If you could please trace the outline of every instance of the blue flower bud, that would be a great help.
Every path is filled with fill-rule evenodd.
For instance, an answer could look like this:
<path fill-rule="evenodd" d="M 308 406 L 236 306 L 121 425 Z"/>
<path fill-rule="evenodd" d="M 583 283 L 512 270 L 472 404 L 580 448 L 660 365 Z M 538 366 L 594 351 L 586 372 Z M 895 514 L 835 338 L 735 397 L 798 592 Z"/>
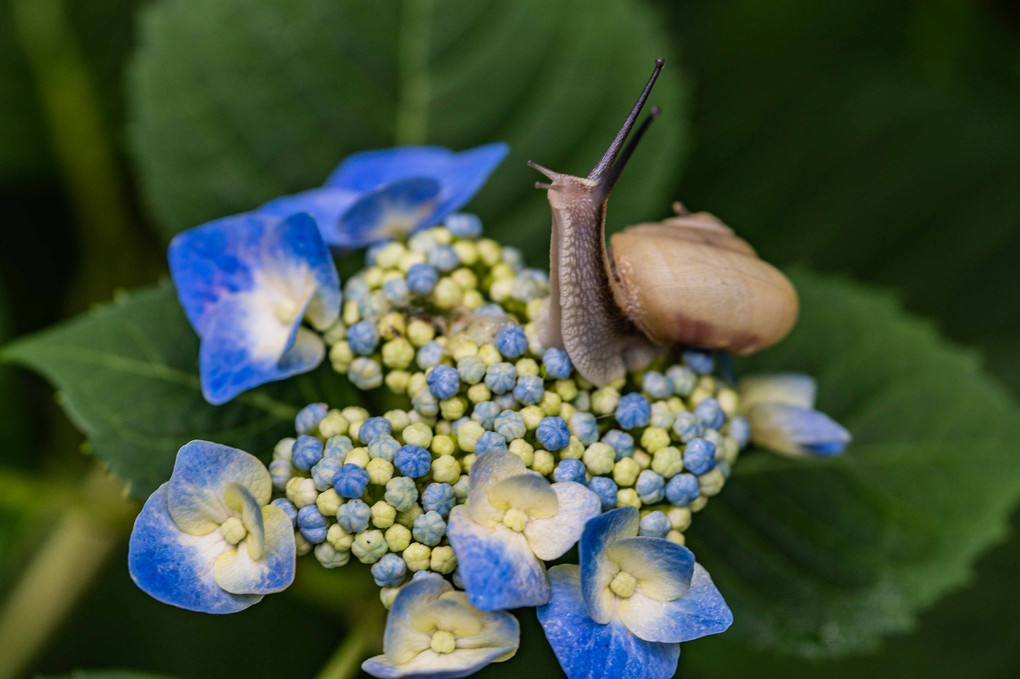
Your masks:
<path fill-rule="evenodd" d="M 386 554 L 370 568 L 376 584 L 381 587 L 395 587 L 401 584 L 407 573 L 407 567 L 404 559 L 395 554 Z"/>
<path fill-rule="evenodd" d="M 327 527 L 326 520 L 319 511 L 315 504 L 303 507 L 298 511 L 297 520 L 297 524 L 303 537 L 311 543 L 316 544 L 325 541 L 327 533 Z"/>
<path fill-rule="evenodd" d="M 339 526 L 344 530 L 350 533 L 360 533 L 368 528 L 371 515 L 371 509 L 362 499 L 352 499 L 340 506 L 337 511 L 337 521 Z"/>
<path fill-rule="evenodd" d="M 691 368 L 681 365 L 675 365 L 666 370 L 666 376 L 670 379 L 674 393 L 681 396 L 687 396 L 691 394 L 697 383 L 698 379 L 697 375 Z"/>
<path fill-rule="evenodd" d="M 664 496 L 664 481 L 661 475 L 649 469 L 647 469 L 641 472 L 635 484 L 635 489 L 644 504 L 654 504 L 661 501 Z"/>
<path fill-rule="evenodd" d="M 323 457 L 323 444 L 318 438 L 307 435 L 300 435 L 292 446 L 292 462 L 293 466 L 302 471 L 308 471 Z"/>
<path fill-rule="evenodd" d="M 519 402 L 530 405 L 539 403 L 543 400 L 545 391 L 542 378 L 538 376 L 528 375 L 521 375 L 517 381 L 517 385 L 513 391 L 513 395 Z"/>
<path fill-rule="evenodd" d="M 438 512 L 434 511 L 429 511 L 415 518 L 412 529 L 412 536 L 414 540 L 430 547 L 437 545 L 442 539 L 446 532 L 446 523 Z"/>
<path fill-rule="evenodd" d="M 649 513 L 642 517 L 640 521 L 639 535 L 661 538 L 665 537 L 671 528 L 671 523 L 668 517 L 661 511 L 656 510 Z"/>
<path fill-rule="evenodd" d="M 728 479 L 730 477 L 732 470 L 730 465 L 726 460 L 721 460 L 716 463 L 716 467 L 718 468 L 724 479 Z"/>
<path fill-rule="evenodd" d="M 382 417 L 370 417 L 362 423 L 358 431 L 358 438 L 363 444 L 367 445 L 373 442 L 378 436 L 391 434 L 392 426 L 386 418 Z"/>
<path fill-rule="evenodd" d="M 326 490 L 332 486 L 333 480 L 343 465 L 342 459 L 337 457 L 325 457 L 312 467 L 311 476 L 317 490 L 321 492 Z"/>
<path fill-rule="evenodd" d="M 484 401 L 475 405 L 472 414 L 471 419 L 480 424 L 486 429 L 493 429 L 498 416 L 501 414 L 501 409 L 493 401 Z"/>
<path fill-rule="evenodd" d="M 494 420 L 493 425 L 493 429 L 508 441 L 524 437 L 527 431 L 523 416 L 518 412 L 511 410 L 503 410 Z"/>
<path fill-rule="evenodd" d="M 368 454 L 371 459 L 380 458 L 392 463 L 396 451 L 400 448 L 400 443 L 389 434 L 384 434 L 374 438 L 368 446 Z"/>
<path fill-rule="evenodd" d="M 368 355 L 373 352 L 379 339 L 374 323 L 370 321 L 364 320 L 353 325 L 346 331 L 346 339 L 351 349 L 355 354 Z"/>
<path fill-rule="evenodd" d="M 704 400 L 695 407 L 694 414 L 702 419 L 706 427 L 717 430 L 721 428 L 725 422 L 725 414 L 717 400 L 713 397 L 709 397 Z"/>
<path fill-rule="evenodd" d="M 439 273 L 435 267 L 422 263 L 416 263 L 410 267 L 407 273 L 407 285 L 411 291 L 417 295 L 428 295 L 432 291 L 439 279 Z"/>
<path fill-rule="evenodd" d="M 523 265 L 523 254 L 519 249 L 511 246 L 503 246 L 502 251 L 504 262 L 511 266 L 513 269 L 517 270 Z"/>
<path fill-rule="evenodd" d="M 424 476 L 429 472 L 431 463 L 431 455 L 427 450 L 421 447 L 413 445 L 403 445 L 396 453 L 394 457 L 394 464 L 403 476 L 413 478 L 418 478 Z"/>
<path fill-rule="evenodd" d="M 576 412 L 571 416 L 569 426 L 570 432 L 580 440 L 583 445 L 588 446 L 598 441 L 599 437 L 599 425 L 594 415 L 587 412 Z"/>
<path fill-rule="evenodd" d="M 522 327 L 515 325 L 510 325 L 502 328 L 498 331 L 495 340 L 495 344 L 498 351 L 504 356 L 510 358 L 515 358 L 525 353 L 528 347 L 528 342 Z"/>
<path fill-rule="evenodd" d="M 393 506 L 396 511 L 403 512 L 410 510 L 415 504 L 418 498 L 418 491 L 414 481 L 410 478 L 406 477 L 396 477 L 387 482 L 384 498 L 387 503 Z"/>
<path fill-rule="evenodd" d="M 703 425 L 701 420 L 693 414 L 689 412 L 682 412 L 677 414 L 676 418 L 673 425 L 673 432 L 679 437 L 682 442 L 686 443 L 701 435 L 703 431 Z"/>
<path fill-rule="evenodd" d="M 429 250 L 427 257 L 429 264 L 442 272 L 447 272 L 451 271 L 457 267 L 459 263 L 459 259 L 452 246 L 446 245 L 437 245 Z"/>
<path fill-rule="evenodd" d="M 543 361 L 548 377 L 556 379 L 565 379 L 569 378 L 573 370 L 572 363 L 566 351 L 555 348 L 550 348 L 545 351 L 543 355 Z"/>
<path fill-rule="evenodd" d="M 306 406 L 299 411 L 295 419 L 295 428 L 299 434 L 308 434 L 315 430 L 328 413 L 328 406 L 323 403 L 314 403 Z"/>
<path fill-rule="evenodd" d="M 297 527 L 298 511 L 294 504 L 287 499 L 281 497 L 272 501 L 271 504 L 281 509 L 287 515 L 291 522 L 292 526 Z"/>
<path fill-rule="evenodd" d="M 371 245 L 367 249 L 365 255 L 365 260 L 366 266 L 375 266 L 378 260 L 378 257 L 381 252 L 391 241 L 385 241 Z"/>
<path fill-rule="evenodd" d="M 554 470 L 553 477 L 555 482 L 566 482 L 571 481 L 584 484 L 586 481 L 586 469 L 584 463 L 577 459 L 568 458 L 560 461 Z"/>
<path fill-rule="evenodd" d="M 423 508 L 427 512 L 433 511 L 439 514 L 445 518 L 456 504 L 456 499 L 453 487 L 445 483 L 430 483 L 421 494 Z"/>
<path fill-rule="evenodd" d="M 587 487 L 599 497 L 603 511 L 607 511 L 616 507 L 617 499 L 618 486 L 611 478 L 597 476 L 590 479 Z"/>
<path fill-rule="evenodd" d="M 504 393 L 493 397 L 493 401 L 502 411 L 512 410 L 517 407 L 517 403 L 512 394 L 513 393 Z"/>
<path fill-rule="evenodd" d="M 401 278 L 393 278 L 383 283 L 382 290 L 385 298 L 392 303 L 398 303 L 406 299 L 409 295 L 409 287 L 407 281 Z"/>
<path fill-rule="evenodd" d="M 376 361 L 367 357 L 359 356 L 352 361 L 348 369 L 347 376 L 353 385 L 361 390 L 368 390 L 376 388 L 382 385 L 383 380 L 381 365 Z"/>
<path fill-rule="evenodd" d="M 490 302 L 482 305 L 474 311 L 476 316 L 491 318 L 503 319 L 506 315 L 506 311 L 499 304 Z"/>
<path fill-rule="evenodd" d="M 676 506 L 685 506 L 697 498 L 700 493 L 700 489 L 697 477 L 689 473 L 683 473 L 672 477 L 665 487 L 665 491 L 666 497 L 670 503 Z"/>
<path fill-rule="evenodd" d="M 431 392 L 437 399 L 442 400 L 448 399 L 456 395 L 460 387 L 460 379 L 457 370 L 447 365 L 439 364 L 429 370 L 426 376 L 426 382 Z"/>
<path fill-rule="evenodd" d="M 747 419 L 740 415 L 735 415 L 730 419 L 728 427 L 728 434 L 736 442 L 739 449 L 743 449 L 747 446 L 750 436 L 750 425 Z"/>
<path fill-rule="evenodd" d="M 482 236 L 482 224 L 480 219 L 476 215 L 468 213 L 456 213 L 448 216 L 445 221 L 445 227 L 456 237 L 473 239 Z"/>
<path fill-rule="evenodd" d="M 291 477 L 293 472 L 293 468 L 290 462 L 286 460 L 274 460 L 270 463 L 268 468 L 273 486 L 279 492 L 284 492 L 287 482 Z"/>
<path fill-rule="evenodd" d="M 662 400 L 670 398 L 673 392 L 673 387 L 672 383 L 666 376 L 659 372 L 655 371 L 649 371 L 643 376 L 642 383 L 642 390 L 653 398 Z"/>
<path fill-rule="evenodd" d="M 500 362 L 489 366 L 486 373 L 484 380 L 485 385 L 495 394 L 502 394 L 510 391 L 514 388 L 517 376 L 515 366 L 506 362 Z"/>
<path fill-rule="evenodd" d="M 710 374 L 714 368 L 714 360 L 711 354 L 694 350 L 687 350 L 682 355 L 682 361 L 697 373 L 704 375 Z"/>
<path fill-rule="evenodd" d="M 354 448 L 352 441 L 346 436 L 342 435 L 338 435 L 329 438 L 326 443 L 323 456 L 326 458 L 336 458 L 342 460 L 348 451 Z"/>
<path fill-rule="evenodd" d="M 568 445 L 570 437 L 570 432 L 565 421 L 561 418 L 556 416 L 542 418 L 536 431 L 536 437 L 539 443 L 547 450 L 552 451 L 556 451 L 560 450 Z"/>
<path fill-rule="evenodd" d="M 429 341 L 419 348 L 416 355 L 416 362 L 420 369 L 426 370 L 439 363 L 443 357 L 444 351 L 443 346 L 434 341 Z"/>
<path fill-rule="evenodd" d="M 358 300 L 358 310 L 361 317 L 365 319 L 374 319 L 385 313 L 390 306 L 380 291 L 372 291 Z"/>
<path fill-rule="evenodd" d="M 365 469 L 353 464 L 344 464 L 337 473 L 333 476 L 333 486 L 339 496 L 345 498 L 356 498 L 360 497 L 364 494 L 369 482 L 369 474 Z"/>
<path fill-rule="evenodd" d="M 475 445 L 474 453 L 477 455 L 495 450 L 507 450 L 507 444 L 505 438 L 497 432 L 491 431 L 485 431 L 478 439 Z"/>
<path fill-rule="evenodd" d="M 602 441 L 613 448 L 616 452 L 617 458 L 632 457 L 634 450 L 634 439 L 630 434 L 616 429 L 611 429 L 602 437 Z"/>
<path fill-rule="evenodd" d="M 457 371 L 460 378 L 465 384 L 474 385 L 481 381 L 484 377 L 486 373 L 487 367 L 483 361 L 476 356 L 470 356 L 459 359 L 457 363 Z"/>
<path fill-rule="evenodd" d="M 358 301 L 368 295 L 370 288 L 365 280 L 358 276 L 356 276 L 348 279 L 344 286 L 343 294 L 344 298 L 356 301 Z"/>
<path fill-rule="evenodd" d="M 430 390 L 423 388 L 412 397 L 412 405 L 415 411 L 426 417 L 435 417 L 439 412 L 439 406 L 438 399 L 434 396 Z"/>
<path fill-rule="evenodd" d="M 650 418 L 651 410 L 649 401 L 642 395 L 638 393 L 630 393 L 621 397 L 615 411 L 615 417 L 622 429 L 628 430 L 647 426 Z"/>
<path fill-rule="evenodd" d="M 711 442 L 703 438 L 695 438 L 686 444 L 683 451 L 683 462 L 686 469 L 697 475 L 701 475 L 710 471 L 715 467 L 715 445 Z"/>

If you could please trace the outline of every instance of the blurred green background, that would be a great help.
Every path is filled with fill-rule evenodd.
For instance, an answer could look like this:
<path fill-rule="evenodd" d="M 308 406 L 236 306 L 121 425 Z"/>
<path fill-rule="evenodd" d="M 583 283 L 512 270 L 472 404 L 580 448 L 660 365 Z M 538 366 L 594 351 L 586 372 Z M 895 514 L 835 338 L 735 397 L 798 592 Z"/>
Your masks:
<path fill-rule="evenodd" d="M 917 391 L 870 402 L 870 410 L 840 400 L 840 379 L 871 370 L 892 374 L 915 353 L 931 358 L 927 370 L 952 377 L 938 410 L 916 412 L 917 425 L 939 430 L 924 483 L 942 487 L 924 527 L 970 549 L 952 576 L 899 602 L 900 590 L 876 588 L 865 610 L 878 619 L 854 624 L 874 631 L 858 638 L 791 640 L 783 631 L 820 626 L 818 617 L 855 608 L 855 600 L 834 598 L 816 615 L 758 616 L 742 631 L 685 645 L 679 673 L 686 677 L 759 676 L 1020 677 L 1020 547 L 1015 485 L 992 492 L 1003 477 L 1016 478 L 1018 445 L 988 463 L 968 448 L 969 437 L 1014 405 L 1020 386 L 1020 12 L 1014 2 L 950 0 L 770 0 L 449 2 L 442 0 L 361 3 L 319 0 L 0 0 L 0 193 L 7 208 L 0 232 L 0 341 L 28 335 L 165 275 L 164 243 L 181 229 L 317 184 L 350 151 L 403 143 L 434 143 L 460 148 L 500 138 L 512 143 L 512 155 L 470 207 L 485 218 L 489 235 L 520 247 L 535 266 L 547 263 L 548 208 L 524 159 L 578 174 L 594 163 L 659 55 L 668 66 L 652 100 L 665 110 L 610 202 L 610 228 L 665 216 L 671 199 L 718 214 L 773 262 L 887 289 L 907 312 L 930 319 L 931 326 L 903 326 L 895 302 L 806 273 L 797 279 L 806 294 L 805 334 L 763 364 L 816 368 L 834 413 L 853 406 L 866 444 L 875 422 L 905 420 L 903 404 L 923 399 Z M 87 429 L 92 445 L 68 422 L 46 381 L 17 367 L 0 367 L 0 676 L 62 676 L 76 669 L 125 668 L 179 677 L 313 677 L 375 607 L 342 599 L 362 581 L 309 583 L 226 620 L 191 614 L 158 604 L 134 588 L 125 568 L 126 535 L 135 510 L 86 454 L 109 432 Z M 746 476 L 714 514 L 711 505 L 693 543 L 735 559 L 747 557 L 712 538 L 730 527 L 725 508 L 754 511 L 761 486 L 774 485 L 783 498 L 840 502 L 828 486 L 804 490 L 789 474 L 781 484 Z M 560 675 L 532 615 L 524 612 L 521 657 L 481 675 Z M 843 321 L 856 340 L 839 371 L 824 357 Z M 829 302 L 851 292 L 863 299 L 849 322 Z M 45 642 L 14 664 L 11 645 L 27 637 Z M 965 521 L 986 496 L 990 499 L 979 527 Z M 940 504 L 959 484 L 964 502 Z M 58 381 L 46 366 L 15 355 Z M 886 557 L 869 553 L 879 573 Z M 767 599 L 746 610 L 771 610 Z"/>

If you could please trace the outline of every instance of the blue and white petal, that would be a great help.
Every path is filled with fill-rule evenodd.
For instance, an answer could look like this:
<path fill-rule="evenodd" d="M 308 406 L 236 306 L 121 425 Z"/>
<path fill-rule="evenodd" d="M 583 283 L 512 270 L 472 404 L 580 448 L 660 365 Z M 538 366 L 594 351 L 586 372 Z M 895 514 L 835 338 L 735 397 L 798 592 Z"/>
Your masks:
<path fill-rule="evenodd" d="M 816 381 L 808 375 L 788 372 L 786 373 L 771 373 L 751 375 L 741 379 L 738 386 L 741 409 L 748 410 L 761 403 L 784 403 L 809 408 L 814 408 L 817 392 Z"/>
<path fill-rule="evenodd" d="M 421 177 L 433 179 L 439 183 L 440 189 L 433 212 L 419 225 L 423 227 L 441 222 L 447 216 L 467 203 L 482 186 L 495 168 L 505 157 L 508 151 L 507 144 L 493 143 L 460 152 L 455 152 L 441 147 L 419 146 L 408 146 L 362 152 L 348 157 L 327 179 L 326 186 L 364 192 L 371 191 L 383 185 L 411 177 Z"/>
<path fill-rule="evenodd" d="M 608 545 L 605 554 L 624 571 L 635 577 L 641 590 L 650 597 L 664 601 L 676 599 L 690 588 L 695 564 L 695 556 L 687 547 L 659 538 L 641 536 L 621 538 Z"/>
<path fill-rule="evenodd" d="M 621 677 L 639 677 L 643 679 L 667 679 L 675 673 L 680 651 L 680 644 L 648 642 L 635 636 L 619 621 L 614 620 L 606 624 L 598 624 L 590 618 L 580 587 L 580 571 L 576 565 L 560 565 L 550 569 L 551 597 L 548 603 L 537 609 L 538 618 L 561 666 L 569 679 L 607 679 Z"/>
<path fill-rule="evenodd" d="M 199 537 L 181 531 L 171 516 L 167 506 L 167 484 L 163 484 L 147 500 L 135 522 L 129 543 L 129 571 L 133 580 L 144 591 L 161 602 L 189 610 L 219 614 L 233 613 L 245 609 L 261 600 L 261 594 L 233 594 L 221 588 L 209 577 L 216 559 L 232 548 L 217 530 Z"/>
<path fill-rule="evenodd" d="M 831 456 L 841 454 L 851 440 L 849 432 L 825 414 L 814 409 L 780 403 L 762 403 L 747 412 L 747 417 L 751 427 L 751 440 L 757 445 L 781 453 L 793 456 Z"/>
<path fill-rule="evenodd" d="M 257 208 L 257 213 L 283 219 L 299 213 L 307 213 L 314 219 L 323 238 L 327 244 L 333 245 L 339 240 L 338 225 L 341 217 L 363 194 L 349 189 L 322 187 L 291 195 L 279 197 Z"/>
<path fill-rule="evenodd" d="M 549 586 L 544 567 L 533 554 L 525 536 L 499 524 L 489 527 L 477 524 L 463 505 L 451 509 L 447 531 L 448 537 L 457 557 L 458 570 L 471 603 L 481 610 L 496 610 L 539 605 L 548 600 Z M 493 453 L 486 453 L 480 460 Z"/>
<path fill-rule="evenodd" d="M 440 183 L 427 177 L 412 177 L 399 180 L 364 194 L 340 216 L 336 228 L 335 240 L 329 240 L 330 245 L 341 248 L 361 247 L 384 240 L 402 238 L 425 225 L 435 210 L 439 199 Z"/>
<path fill-rule="evenodd" d="M 469 473 L 469 492 L 466 506 L 473 520 L 485 526 L 491 526 L 501 520 L 504 510 L 493 507 L 488 498 L 490 489 L 506 479 L 531 473 L 518 455 L 507 451 L 493 450 L 480 455 L 472 464 Z"/>
<path fill-rule="evenodd" d="M 232 593 L 253 593 L 264 594 L 281 591 L 292 583 L 295 575 L 296 553 L 294 530 L 289 518 L 283 510 L 271 504 L 260 509 L 259 524 L 263 526 L 263 544 L 259 558 L 253 558 L 252 531 L 249 532 L 249 539 L 238 544 L 236 548 L 223 553 L 215 561 L 213 567 L 213 579 L 220 588 Z"/>
<path fill-rule="evenodd" d="M 240 484 L 250 492 L 259 506 L 268 504 L 272 493 L 272 482 L 268 470 L 256 457 L 238 449 L 210 442 L 196 440 L 188 443 L 178 451 L 171 479 L 165 484 L 168 509 L 178 529 L 196 535 L 205 535 L 215 530 L 233 514 L 227 506 L 225 495 L 227 487 L 233 483 Z"/>
<path fill-rule="evenodd" d="M 289 376 L 297 370 L 309 370 L 312 357 L 321 361 L 325 350 L 310 351 L 308 334 L 301 336 L 297 355 L 286 356 L 299 340 L 298 329 L 304 318 L 321 331 L 337 319 L 340 306 L 339 278 L 331 256 L 311 216 L 299 213 L 284 219 L 253 213 L 219 219 L 177 235 L 169 247 L 169 262 L 178 297 L 191 324 L 201 338 L 204 357 L 202 377 L 204 394 L 212 403 L 222 403 L 249 387 Z M 212 356 L 251 367 L 211 383 L 207 374 Z"/>
<path fill-rule="evenodd" d="M 534 554 L 540 559 L 547 561 L 559 558 L 577 543 L 587 522 L 601 513 L 601 501 L 597 495 L 582 484 L 574 482 L 561 482 L 552 484 L 551 488 L 558 500 L 558 509 L 555 515 L 548 518 L 537 518 L 530 520 L 523 531 Z"/>
<path fill-rule="evenodd" d="M 639 511 L 633 507 L 624 507 L 601 514 L 587 523 L 578 544 L 581 581 L 584 598 L 590 615 L 598 624 L 606 624 L 614 617 L 616 606 L 616 598 L 609 589 L 609 585 L 620 569 L 606 554 L 607 548 L 613 543 L 624 538 L 636 536 L 640 526 Z"/>
<path fill-rule="evenodd" d="M 677 599 L 670 601 L 662 601 L 648 596 L 639 588 L 629 598 L 620 600 L 618 608 L 618 618 L 632 633 L 648 641 L 684 643 L 704 636 L 724 632 L 732 623 L 734 617 L 707 572 L 700 564 L 695 564 L 691 587 Z"/>

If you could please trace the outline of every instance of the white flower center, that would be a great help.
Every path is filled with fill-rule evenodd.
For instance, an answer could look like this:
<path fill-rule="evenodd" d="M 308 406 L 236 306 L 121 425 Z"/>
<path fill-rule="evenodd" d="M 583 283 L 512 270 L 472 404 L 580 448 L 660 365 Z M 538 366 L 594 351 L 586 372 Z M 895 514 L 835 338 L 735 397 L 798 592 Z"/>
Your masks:
<path fill-rule="evenodd" d="M 276 303 L 274 311 L 276 318 L 282 323 L 288 325 L 295 319 L 299 309 L 297 304 L 293 301 L 289 299 L 282 299 Z"/>
<path fill-rule="evenodd" d="M 433 651 L 440 654 L 448 654 L 453 652 L 456 647 L 456 636 L 451 632 L 439 629 L 432 634 L 430 646 Z"/>
<path fill-rule="evenodd" d="M 236 545 L 246 538 L 247 532 L 244 526 L 242 520 L 236 517 L 230 517 L 221 525 L 220 529 L 226 541 L 232 545 Z"/>
<path fill-rule="evenodd" d="M 529 519 L 528 513 L 516 508 L 510 507 L 506 512 L 503 518 L 503 523 L 512 530 L 516 532 L 523 531 Z"/>
<path fill-rule="evenodd" d="M 634 592 L 637 581 L 631 574 L 622 570 L 616 574 L 609 586 L 611 591 L 622 598 L 629 598 Z"/>

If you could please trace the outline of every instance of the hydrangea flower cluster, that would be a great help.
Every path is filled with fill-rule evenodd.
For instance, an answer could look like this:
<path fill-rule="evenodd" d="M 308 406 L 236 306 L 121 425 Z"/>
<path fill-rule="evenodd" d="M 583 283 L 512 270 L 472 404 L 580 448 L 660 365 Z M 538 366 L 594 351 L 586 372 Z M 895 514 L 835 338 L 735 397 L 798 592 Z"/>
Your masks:
<path fill-rule="evenodd" d="M 267 468 L 252 455 L 204 441 L 182 447 L 172 477 L 146 502 L 131 539 L 130 567 L 137 584 L 161 601 L 211 614 L 238 611 L 291 584 L 296 558 L 310 553 L 326 569 L 358 563 L 368 566 L 389 611 L 383 655 L 367 660 L 363 669 L 378 677 L 460 677 L 513 655 L 519 643 L 517 621 L 505 610 L 533 605 L 562 666 L 570 678 L 618 676 L 626 662 L 628 677 L 669 677 L 675 670 L 680 643 L 725 630 L 733 618 L 710 578 L 683 543 L 693 515 L 722 490 L 743 448 L 752 440 L 787 454 L 825 455 L 839 453 L 850 438 L 840 426 L 814 409 L 814 381 L 789 375 L 749 379 L 737 390 L 718 374 L 716 356 L 699 350 L 678 350 L 600 389 L 577 374 L 566 351 L 541 345 L 539 327 L 549 291 L 547 274 L 524 266 L 520 252 L 483 237 L 479 218 L 454 211 L 467 201 L 506 151 L 500 144 L 458 153 L 428 147 L 369 152 L 344 161 L 323 188 L 280 199 L 243 215 L 218 220 L 179 235 L 170 248 L 171 271 L 187 316 L 201 339 L 200 370 L 206 399 L 219 404 L 255 386 L 314 369 L 325 360 L 357 389 L 378 392 L 391 409 L 375 414 L 358 405 L 311 403 L 296 414 L 295 435 L 277 442 Z M 330 249 L 370 244 L 361 270 L 341 285 Z M 580 565 L 545 567 L 579 545 Z"/>

